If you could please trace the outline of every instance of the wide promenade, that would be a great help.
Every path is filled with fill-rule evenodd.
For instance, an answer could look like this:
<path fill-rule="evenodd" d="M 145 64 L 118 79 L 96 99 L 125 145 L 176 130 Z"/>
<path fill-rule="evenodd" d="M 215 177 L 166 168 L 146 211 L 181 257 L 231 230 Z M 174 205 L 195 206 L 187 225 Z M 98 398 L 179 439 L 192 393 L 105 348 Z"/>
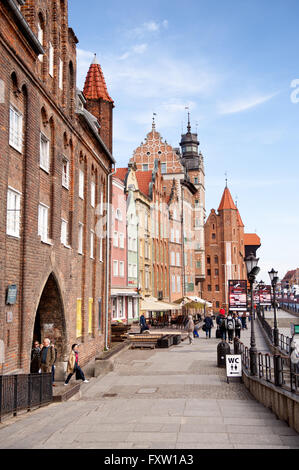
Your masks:
<path fill-rule="evenodd" d="M 272 412 L 254 400 L 243 385 L 236 378 L 234 383 L 227 384 L 225 370 L 217 368 L 217 343 L 213 329 L 213 339 L 207 340 L 202 331 L 192 346 L 186 341 L 168 350 L 129 350 L 118 357 L 114 371 L 81 387 L 82 395 L 80 400 L 51 405 L 0 425 L 0 448 L 7 449 L 182 449 L 282 449 L 299 448 L 299 435 L 283 422 L 278 420 Z M 257 349 L 267 351 L 267 349 L 256 321 Z M 244 330 L 241 339 L 249 345 L 250 330 Z"/>

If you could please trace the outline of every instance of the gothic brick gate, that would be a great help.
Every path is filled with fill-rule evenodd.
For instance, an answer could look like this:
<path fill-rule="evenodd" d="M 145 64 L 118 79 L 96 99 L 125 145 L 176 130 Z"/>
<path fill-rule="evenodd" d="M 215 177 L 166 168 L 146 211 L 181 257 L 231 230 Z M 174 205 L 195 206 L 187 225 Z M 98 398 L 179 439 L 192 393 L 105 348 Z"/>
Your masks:
<path fill-rule="evenodd" d="M 36 313 L 33 335 L 33 339 L 42 342 L 44 338 L 48 337 L 51 341 L 54 340 L 57 351 L 57 355 L 55 379 L 62 380 L 64 376 L 65 361 L 67 357 L 67 348 L 66 327 L 63 303 L 57 281 L 54 275 L 51 274 L 48 279 L 43 290 Z"/>

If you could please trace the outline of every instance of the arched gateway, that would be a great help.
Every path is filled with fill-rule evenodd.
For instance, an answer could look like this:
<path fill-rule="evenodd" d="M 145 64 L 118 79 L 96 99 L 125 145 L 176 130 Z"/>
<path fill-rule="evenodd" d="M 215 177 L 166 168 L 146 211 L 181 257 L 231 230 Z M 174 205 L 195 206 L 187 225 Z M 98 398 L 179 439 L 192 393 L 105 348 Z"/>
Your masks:
<path fill-rule="evenodd" d="M 47 337 L 55 342 L 55 346 L 57 350 L 56 373 L 56 379 L 63 379 L 63 373 L 64 369 L 63 364 L 66 358 L 67 349 L 66 327 L 63 303 L 57 281 L 53 273 L 51 273 L 44 287 L 36 313 L 33 335 L 33 341 L 37 341 L 42 342 L 45 337 Z"/>

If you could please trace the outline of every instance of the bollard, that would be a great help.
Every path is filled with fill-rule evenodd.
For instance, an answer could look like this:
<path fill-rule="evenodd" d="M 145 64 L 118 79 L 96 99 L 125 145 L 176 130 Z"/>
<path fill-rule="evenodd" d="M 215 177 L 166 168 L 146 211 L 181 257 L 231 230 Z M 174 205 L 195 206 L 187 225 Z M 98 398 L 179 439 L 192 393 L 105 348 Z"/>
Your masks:
<path fill-rule="evenodd" d="M 228 343 L 225 341 L 223 340 L 218 344 L 217 349 L 217 366 L 225 368 L 226 366 L 226 355 L 231 353 L 230 347 Z"/>

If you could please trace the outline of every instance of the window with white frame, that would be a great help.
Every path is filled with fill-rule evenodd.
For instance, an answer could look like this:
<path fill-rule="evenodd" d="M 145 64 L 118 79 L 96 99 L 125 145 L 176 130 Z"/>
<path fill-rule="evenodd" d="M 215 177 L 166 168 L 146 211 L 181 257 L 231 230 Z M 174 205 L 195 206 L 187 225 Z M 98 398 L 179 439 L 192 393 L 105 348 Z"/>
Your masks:
<path fill-rule="evenodd" d="M 143 164 L 142 167 L 142 171 L 148 171 L 149 169 L 149 165 L 147 164 Z"/>
<path fill-rule="evenodd" d="M 120 261 L 119 264 L 119 275 L 120 277 L 124 277 L 125 273 L 124 268 L 124 261 Z"/>
<path fill-rule="evenodd" d="M 58 76 L 59 87 L 62 91 L 63 87 L 63 62 L 61 58 L 59 60 L 59 78 Z"/>
<path fill-rule="evenodd" d="M 17 109 L 12 106 L 10 106 L 10 121 L 9 126 L 10 124 L 9 131 L 9 145 L 13 147 L 20 152 L 22 151 L 23 133 L 23 115 Z"/>
<path fill-rule="evenodd" d="M 54 74 L 54 50 L 53 46 L 51 42 L 49 42 L 49 74 L 52 78 Z"/>
<path fill-rule="evenodd" d="M 173 274 L 171 280 L 172 278 L 172 292 L 175 293 L 176 291 L 175 277 Z"/>
<path fill-rule="evenodd" d="M 179 293 L 181 290 L 181 276 L 178 275 L 177 278 L 177 292 Z"/>
<path fill-rule="evenodd" d="M 118 247 L 118 232 L 116 231 L 114 231 L 113 240 L 113 245 L 114 247 Z"/>
<path fill-rule="evenodd" d="M 83 224 L 81 223 L 79 223 L 78 230 L 78 252 L 79 254 L 83 254 Z"/>
<path fill-rule="evenodd" d="M 132 274 L 132 264 L 129 263 L 128 266 L 128 276 L 129 278 L 133 277 Z"/>
<path fill-rule="evenodd" d="M 63 156 L 62 165 L 62 186 L 66 188 L 67 189 L 69 189 L 69 161 L 65 158 Z"/>
<path fill-rule="evenodd" d="M 176 254 L 176 266 L 180 266 L 180 254 L 178 251 Z"/>
<path fill-rule="evenodd" d="M 16 237 L 20 237 L 20 209 L 21 193 L 9 187 L 7 194 L 7 234 Z"/>
<path fill-rule="evenodd" d="M 113 263 L 113 273 L 114 277 L 117 277 L 118 275 L 118 260 L 114 260 Z"/>
<path fill-rule="evenodd" d="M 39 20 L 38 22 L 37 28 L 38 32 L 38 39 L 41 45 L 43 46 L 44 38 L 44 32 L 41 24 Z M 42 63 L 43 59 L 43 54 L 40 54 L 38 57 L 38 58 Z"/>
<path fill-rule="evenodd" d="M 175 252 L 171 252 L 171 265 L 174 266 L 175 264 Z"/>
<path fill-rule="evenodd" d="M 94 180 L 93 182 L 92 180 L 90 189 L 91 191 L 91 206 L 94 207 L 95 207 L 95 194 L 96 186 Z"/>
<path fill-rule="evenodd" d="M 135 264 L 133 264 L 132 269 L 132 277 L 137 278 L 137 265 Z"/>
<path fill-rule="evenodd" d="M 123 233 L 119 233 L 119 248 L 124 249 L 124 235 Z"/>
<path fill-rule="evenodd" d="M 148 259 L 149 257 L 149 243 L 148 239 L 145 239 L 145 258 Z"/>
<path fill-rule="evenodd" d="M 90 235 L 90 258 L 94 259 L 94 235 L 95 235 L 93 230 L 91 230 Z"/>
<path fill-rule="evenodd" d="M 49 172 L 49 148 L 50 150 L 49 140 L 42 132 L 40 135 L 40 167 L 47 172 Z"/>
<path fill-rule="evenodd" d="M 79 197 L 82 199 L 84 199 L 84 174 L 82 170 L 79 170 Z"/>
<path fill-rule="evenodd" d="M 65 246 L 69 245 L 68 244 L 68 222 L 66 220 L 62 219 L 61 220 L 61 243 Z"/>
<path fill-rule="evenodd" d="M 145 288 L 148 289 L 149 289 L 149 270 L 150 269 L 146 268 L 145 273 Z"/>
<path fill-rule="evenodd" d="M 38 234 L 41 238 L 41 241 L 48 243 L 48 215 L 49 209 L 46 205 L 42 204 L 39 204 L 38 209 Z"/>
<path fill-rule="evenodd" d="M 103 191 L 101 191 L 100 196 L 100 215 L 103 215 L 104 211 L 104 205 L 103 201 L 104 201 Z"/>

